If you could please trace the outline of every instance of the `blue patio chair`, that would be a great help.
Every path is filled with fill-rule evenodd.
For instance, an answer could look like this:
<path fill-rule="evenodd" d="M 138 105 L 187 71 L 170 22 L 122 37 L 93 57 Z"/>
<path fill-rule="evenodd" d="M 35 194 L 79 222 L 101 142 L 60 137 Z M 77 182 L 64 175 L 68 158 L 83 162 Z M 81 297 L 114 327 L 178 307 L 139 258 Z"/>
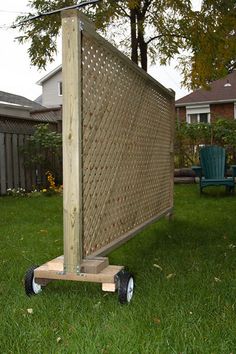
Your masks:
<path fill-rule="evenodd" d="M 200 188 L 200 193 L 202 193 L 204 187 L 213 186 L 225 185 L 227 191 L 234 192 L 235 181 L 236 173 L 236 165 L 231 166 L 232 170 L 232 177 L 226 177 L 226 156 L 225 149 L 221 147 L 217 146 L 207 146 L 203 148 L 202 147 L 199 153 L 200 163 L 201 166 L 191 166 L 196 175 L 200 180 L 199 184 Z"/>

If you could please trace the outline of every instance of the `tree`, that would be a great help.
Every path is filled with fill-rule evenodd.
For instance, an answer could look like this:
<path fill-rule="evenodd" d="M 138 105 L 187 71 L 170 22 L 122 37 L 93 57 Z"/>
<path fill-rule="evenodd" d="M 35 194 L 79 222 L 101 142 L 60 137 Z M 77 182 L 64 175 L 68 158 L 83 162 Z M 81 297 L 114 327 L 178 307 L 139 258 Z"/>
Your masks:
<path fill-rule="evenodd" d="M 111 33 L 113 37 L 118 38 L 120 48 L 127 53 L 127 49 L 132 60 L 139 65 L 147 72 L 148 58 L 154 63 L 158 58 L 161 64 L 167 64 L 173 57 L 178 56 L 183 76 L 183 85 L 189 88 L 206 87 L 211 81 L 224 76 L 236 66 L 236 39 L 235 24 L 236 0 L 203 0 L 201 11 L 193 11 L 191 7 L 191 0 L 102 0 L 95 6 L 86 6 L 86 13 L 94 20 L 96 27 L 107 34 Z M 61 25 L 60 14 L 42 17 L 32 21 L 22 23 L 22 21 L 36 14 L 46 12 L 76 4 L 78 0 L 29 0 L 32 11 L 28 16 L 19 16 L 16 22 L 23 34 L 18 39 L 21 43 L 30 41 L 29 54 L 32 64 L 44 69 L 47 63 L 52 61 L 57 49 L 56 41 Z"/>
<path fill-rule="evenodd" d="M 123 32 L 123 42 L 126 48 L 131 48 L 130 54 L 131 60 L 138 64 L 140 62 L 142 68 L 147 72 L 148 60 L 148 56 L 153 62 L 158 58 L 164 64 L 175 55 L 184 44 L 186 34 L 183 30 L 184 19 L 192 12 L 190 0 L 179 0 L 181 1 L 167 0 L 163 1 L 157 0 L 135 0 L 117 1 L 107 0 L 101 2 L 97 8 L 94 18 L 97 27 L 106 30 L 110 23 L 115 23 L 117 29 L 117 24 L 120 20 L 119 33 L 121 27 L 126 30 L 128 25 L 130 29 L 129 39 L 125 39 L 125 35 Z"/>
<path fill-rule="evenodd" d="M 233 70 L 236 66 L 236 0 L 203 0 L 201 11 L 196 13 L 191 23 L 192 31 L 189 35 L 189 42 L 187 47 L 192 49 L 189 55 L 182 58 L 182 65 L 184 77 L 183 81 L 187 87 L 194 89 L 203 86 L 207 87 L 211 81 L 216 80 L 225 76 Z"/>

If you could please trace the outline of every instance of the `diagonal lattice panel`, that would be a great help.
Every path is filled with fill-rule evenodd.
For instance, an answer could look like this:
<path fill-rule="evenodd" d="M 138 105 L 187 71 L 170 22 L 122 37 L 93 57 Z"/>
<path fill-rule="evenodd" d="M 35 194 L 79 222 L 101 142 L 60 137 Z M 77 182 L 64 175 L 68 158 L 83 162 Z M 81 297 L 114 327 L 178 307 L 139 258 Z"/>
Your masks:
<path fill-rule="evenodd" d="M 173 170 L 171 153 L 173 121 L 173 100 L 170 94 L 136 70 L 124 59 L 84 30 L 82 40 L 82 99 L 83 139 L 82 143 L 83 191 L 83 255 L 87 256 L 112 242 L 172 207 L 172 176 Z"/>

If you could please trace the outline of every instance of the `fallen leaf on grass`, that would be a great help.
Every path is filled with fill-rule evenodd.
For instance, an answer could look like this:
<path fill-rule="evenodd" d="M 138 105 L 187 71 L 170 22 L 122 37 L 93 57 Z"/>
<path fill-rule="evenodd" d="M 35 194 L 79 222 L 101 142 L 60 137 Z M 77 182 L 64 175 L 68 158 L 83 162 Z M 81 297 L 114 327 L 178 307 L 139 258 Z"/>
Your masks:
<path fill-rule="evenodd" d="M 33 314 L 33 309 L 32 308 L 28 308 L 27 311 L 29 314 Z"/>
<path fill-rule="evenodd" d="M 217 282 L 221 282 L 222 280 L 220 278 L 214 277 L 214 280 Z"/>
<path fill-rule="evenodd" d="M 227 247 L 230 249 L 232 249 L 236 248 L 236 245 L 232 244 L 231 244 Z"/>
<path fill-rule="evenodd" d="M 153 321 L 155 324 L 159 325 L 161 322 L 159 318 L 154 318 Z"/>
<path fill-rule="evenodd" d="M 161 266 L 157 264 L 153 264 L 154 267 L 160 269 L 162 271 L 163 270 Z"/>
<path fill-rule="evenodd" d="M 169 279 L 170 279 L 176 276 L 176 273 L 171 273 L 167 275 L 166 278 Z"/>
<path fill-rule="evenodd" d="M 59 336 L 56 341 L 58 342 L 56 343 L 60 343 L 62 340 L 61 336 L 60 338 Z"/>
<path fill-rule="evenodd" d="M 107 348 L 103 348 L 101 352 L 103 354 L 109 354 L 108 349 Z"/>
<path fill-rule="evenodd" d="M 48 230 L 42 229 L 38 232 L 46 234 L 48 233 Z"/>

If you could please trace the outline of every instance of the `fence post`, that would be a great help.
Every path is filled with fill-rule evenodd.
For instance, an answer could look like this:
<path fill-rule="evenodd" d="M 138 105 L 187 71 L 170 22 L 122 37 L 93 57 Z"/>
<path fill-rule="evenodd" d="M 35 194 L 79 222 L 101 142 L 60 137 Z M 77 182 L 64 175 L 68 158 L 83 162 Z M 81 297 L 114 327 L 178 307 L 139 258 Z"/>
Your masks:
<path fill-rule="evenodd" d="M 66 11 L 62 13 L 62 33 L 63 43 L 62 50 L 63 84 L 63 183 L 64 187 L 63 194 L 63 212 L 64 234 L 64 271 L 70 273 L 74 273 L 79 271 L 79 267 L 82 259 L 82 168 L 81 155 L 82 153 L 81 112 L 81 34 L 80 25 L 76 10 L 72 11 Z"/>
<path fill-rule="evenodd" d="M 6 167 L 5 150 L 5 137 L 4 133 L 0 133 L 0 194 L 6 194 Z"/>

